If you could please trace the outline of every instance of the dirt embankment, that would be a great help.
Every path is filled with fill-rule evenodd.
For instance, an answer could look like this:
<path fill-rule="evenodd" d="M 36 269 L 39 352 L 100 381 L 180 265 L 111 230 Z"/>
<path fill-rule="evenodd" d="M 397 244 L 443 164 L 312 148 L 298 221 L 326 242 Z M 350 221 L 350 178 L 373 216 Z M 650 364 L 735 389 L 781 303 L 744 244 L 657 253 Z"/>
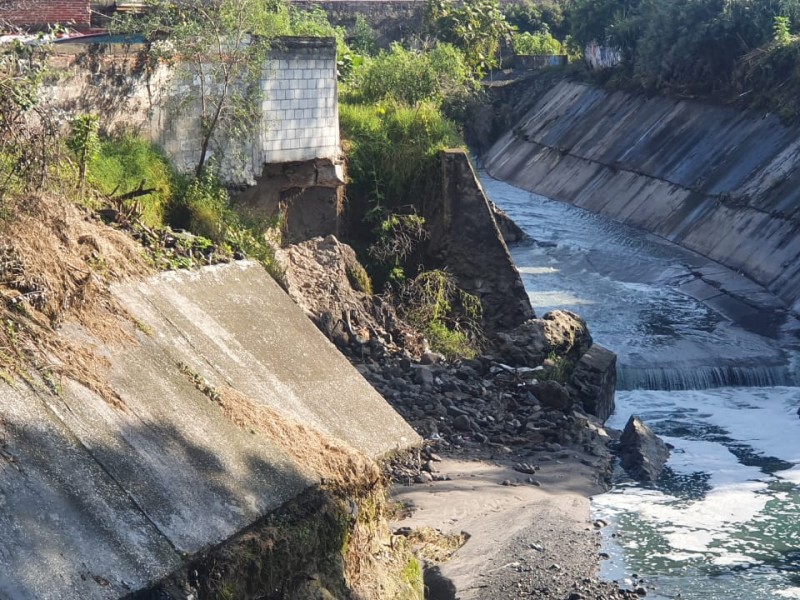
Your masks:
<path fill-rule="evenodd" d="M 130 321 L 108 290 L 108 284 L 133 277 L 144 277 L 151 271 L 141 246 L 124 234 L 103 225 L 89 212 L 51 194 L 4 201 L 4 214 L 0 221 L 0 314 L 3 326 L 0 330 L 0 377 L 8 382 L 18 379 L 60 390 L 62 377 L 70 378 L 95 391 L 110 403 L 121 407 L 119 397 L 106 383 L 103 373 L 108 367 L 103 348 L 92 342 L 80 343 L 60 335 L 58 330 L 71 323 L 81 325 L 101 343 L 112 346 L 131 342 Z"/>

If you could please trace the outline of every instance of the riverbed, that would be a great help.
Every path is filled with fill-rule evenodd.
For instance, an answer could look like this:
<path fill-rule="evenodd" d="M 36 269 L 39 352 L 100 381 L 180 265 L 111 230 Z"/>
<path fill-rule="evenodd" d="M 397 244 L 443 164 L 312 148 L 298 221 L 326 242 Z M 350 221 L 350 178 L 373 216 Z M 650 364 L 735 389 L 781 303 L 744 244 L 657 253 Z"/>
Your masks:
<path fill-rule="evenodd" d="M 603 550 L 610 557 L 602 563 L 601 575 L 637 587 L 642 578 L 651 598 L 745 599 L 800 598 L 800 393 L 798 371 L 799 323 L 769 292 L 739 274 L 657 237 L 568 205 L 498 182 L 484 175 L 481 179 L 487 193 L 534 241 L 510 249 L 538 316 L 557 308 L 576 311 L 587 320 L 595 341 L 616 351 L 619 360 L 617 409 L 607 425 L 621 429 L 631 414 L 639 415 L 674 448 L 663 476 L 652 485 L 637 485 L 618 472 L 613 490 L 592 499 L 595 518 L 607 520 Z"/>

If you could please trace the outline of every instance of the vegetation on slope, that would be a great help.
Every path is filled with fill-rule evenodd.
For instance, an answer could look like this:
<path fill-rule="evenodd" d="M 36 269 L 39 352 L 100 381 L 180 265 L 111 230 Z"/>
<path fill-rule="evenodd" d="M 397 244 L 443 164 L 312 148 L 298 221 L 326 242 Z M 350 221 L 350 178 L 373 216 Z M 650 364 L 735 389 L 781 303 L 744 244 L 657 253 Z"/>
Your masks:
<path fill-rule="evenodd" d="M 796 66 L 797 40 L 793 33 L 800 24 L 800 3 L 795 0 L 680 0 L 672 2 L 653 2 L 646 0 L 575 0 L 567 14 L 573 40 L 580 48 L 592 41 L 620 49 L 623 59 L 621 67 L 608 74 L 615 84 L 651 92 L 713 97 L 745 106 L 754 106 L 779 111 L 786 119 L 796 119 L 797 113 L 795 97 L 800 90 Z"/>
<path fill-rule="evenodd" d="M 340 112 L 341 131 L 347 147 L 350 181 L 348 192 L 351 213 L 357 224 L 364 259 L 375 287 L 393 298 L 400 312 L 423 331 L 432 348 L 450 357 L 475 355 L 479 342 L 480 303 L 472 296 L 459 289 L 451 275 L 441 271 L 426 270 L 423 249 L 428 236 L 423 216 L 429 203 L 437 201 L 440 188 L 440 154 L 442 150 L 463 144 L 458 124 L 451 116 L 458 116 L 477 93 L 474 65 L 470 65 L 461 50 L 447 42 L 428 48 L 408 49 L 396 44 L 387 51 L 362 58 L 342 85 Z"/>

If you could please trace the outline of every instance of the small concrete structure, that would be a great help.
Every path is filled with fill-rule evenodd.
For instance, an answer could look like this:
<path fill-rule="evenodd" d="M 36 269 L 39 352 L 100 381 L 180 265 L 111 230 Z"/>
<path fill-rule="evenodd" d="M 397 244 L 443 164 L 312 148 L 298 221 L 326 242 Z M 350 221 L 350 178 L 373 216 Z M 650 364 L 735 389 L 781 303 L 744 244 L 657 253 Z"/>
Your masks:
<path fill-rule="evenodd" d="M 85 387 L 67 381 L 61 396 L 0 383 L 0 597 L 19 599 L 74 599 L 117 598 L 146 587 L 176 570 L 202 550 L 222 542 L 319 482 L 319 475 L 289 455 L 286 448 L 259 431 L 238 427 L 196 383 L 199 379 L 214 387 L 228 386 L 290 419 L 312 426 L 334 442 L 345 443 L 373 457 L 418 443 L 418 436 L 359 375 L 258 264 L 245 262 L 203 269 L 162 274 L 149 280 L 117 286 L 113 293 L 138 324 L 137 343 L 120 348 L 102 347 L 112 365 L 104 376 L 123 402 L 118 409 Z M 88 333 L 74 326 L 65 326 L 64 336 L 84 341 Z"/>

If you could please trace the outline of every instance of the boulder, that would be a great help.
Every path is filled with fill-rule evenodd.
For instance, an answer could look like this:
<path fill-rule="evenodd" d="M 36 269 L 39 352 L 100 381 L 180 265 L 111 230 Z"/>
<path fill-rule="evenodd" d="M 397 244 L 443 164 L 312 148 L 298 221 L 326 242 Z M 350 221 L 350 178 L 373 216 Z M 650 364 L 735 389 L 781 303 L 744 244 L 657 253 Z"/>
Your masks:
<path fill-rule="evenodd" d="M 553 310 L 542 317 L 545 338 L 549 346 L 550 351 L 554 352 L 560 356 L 567 356 L 576 360 L 592 347 L 593 342 L 585 321 L 578 314 L 565 310 Z"/>
<path fill-rule="evenodd" d="M 529 239 L 529 236 L 501 209 L 493 202 L 489 203 L 492 214 L 502 237 L 506 244 L 512 244 Z"/>
<path fill-rule="evenodd" d="M 602 423 L 614 412 L 615 404 L 616 370 L 616 353 L 596 344 L 581 356 L 576 364 L 569 381 L 568 388 L 572 396 L 576 401 L 581 403 L 586 412 L 597 417 Z"/>
<path fill-rule="evenodd" d="M 639 481 L 655 481 L 660 475 L 669 456 L 669 450 L 664 442 L 640 419 L 636 416 L 632 415 L 627 423 L 620 440 L 618 453 L 622 466 L 630 476 Z"/>
<path fill-rule="evenodd" d="M 512 330 L 500 333 L 495 336 L 493 352 L 505 363 L 514 366 L 538 366 L 552 353 L 576 361 L 592 347 L 592 339 L 584 320 L 576 314 L 566 310 L 557 310 L 547 313 L 542 319 L 530 319 Z"/>
<path fill-rule="evenodd" d="M 573 401 L 567 389 L 556 381 L 548 380 L 544 380 L 536 383 L 533 387 L 533 392 L 542 407 L 551 410 L 567 411 L 572 407 Z"/>

